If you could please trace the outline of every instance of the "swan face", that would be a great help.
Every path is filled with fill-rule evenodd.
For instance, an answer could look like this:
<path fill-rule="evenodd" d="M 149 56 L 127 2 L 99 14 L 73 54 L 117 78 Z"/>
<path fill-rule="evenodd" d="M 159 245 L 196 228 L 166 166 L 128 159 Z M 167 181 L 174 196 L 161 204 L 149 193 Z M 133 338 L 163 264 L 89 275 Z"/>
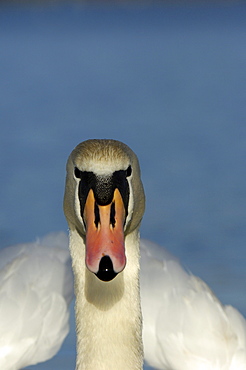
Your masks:
<path fill-rule="evenodd" d="M 145 201 L 143 188 L 140 178 L 140 171 L 138 161 L 136 156 L 129 147 L 122 143 L 114 140 L 88 140 L 78 145 L 71 154 L 67 163 L 67 172 L 66 187 L 64 199 L 64 211 L 71 230 L 75 228 L 84 240 L 86 248 L 85 261 L 88 270 L 96 274 L 99 279 L 106 281 L 112 280 L 115 276 L 123 270 L 126 264 L 125 245 L 124 240 L 126 235 L 138 227 L 144 212 L 144 205 Z"/>

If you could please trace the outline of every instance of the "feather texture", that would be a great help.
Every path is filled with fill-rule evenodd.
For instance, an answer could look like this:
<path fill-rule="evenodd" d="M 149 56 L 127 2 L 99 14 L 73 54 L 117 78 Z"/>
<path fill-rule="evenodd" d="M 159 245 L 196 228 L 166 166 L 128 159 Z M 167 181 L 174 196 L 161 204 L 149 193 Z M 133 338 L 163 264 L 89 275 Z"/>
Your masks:
<path fill-rule="evenodd" d="M 153 243 L 146 241 L 141 241 L 141 296 L 144 325 L 143 326 L 143 336 L 146 361 L 155 368 L 169 370 L 246 370 L 246 322 L 242 315 L 233 307 L 222 305 L 207 285 L 200 279 L 186 272 L 175 258 L 170 255 L 165 249 Z"/>
<path fill-rule="evenodd" d="M 0 368 L 6 370 L 13 370 L 50 359 L 58 352 L 69 330 L 69 314 L 68 307 L 72 297 L 73 286 L 67 237 L 64 233 L 48 235 L 34 243 L 23 244 L 5 248 L 0 254 Z"/>

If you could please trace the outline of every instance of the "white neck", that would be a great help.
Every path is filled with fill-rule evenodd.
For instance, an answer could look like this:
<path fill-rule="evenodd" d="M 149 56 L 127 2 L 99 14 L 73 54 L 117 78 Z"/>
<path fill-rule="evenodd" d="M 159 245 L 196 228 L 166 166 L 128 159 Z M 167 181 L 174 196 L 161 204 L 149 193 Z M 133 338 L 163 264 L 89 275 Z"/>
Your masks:
<path fill-rule="evenodd" d="M 76 306 L 75 310 L 76 316 L 77 344 L 77 356 L 76 369 L 80 370 L 84 369 L 89 370 L 134 370 L 138 370 L 142 369 L 143 358 L 142 335 L 142 321 L 140 303 L 139 278 L 139 235 L 137 230 L 126 236 L 125 240 L 127 263 L 123 272 L 119 274 L 110 282 L 104 282 L 100 280 L 85 267 L 85 247 L 84 240 L 75 229 L 70 230 L 70 247 L 72 258 L 75 282 Z"/>

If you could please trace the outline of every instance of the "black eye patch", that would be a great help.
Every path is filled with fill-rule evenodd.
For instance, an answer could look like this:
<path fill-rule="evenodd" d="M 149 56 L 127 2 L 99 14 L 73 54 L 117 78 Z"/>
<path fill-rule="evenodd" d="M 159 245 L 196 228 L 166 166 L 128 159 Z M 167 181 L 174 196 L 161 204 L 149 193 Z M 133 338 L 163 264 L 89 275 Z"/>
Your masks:
<path fill-rule="evenodd" d="M 132 168 L 130 164 L 126 171 L 126 177 L 127 177 L 131 176 L 132 172 Z"/>
<path fill-rule="evenodd" d="M 75 177 L 81 179 L 82 174 L 82 170 L 81 172 L 76 166 L 74 169 L 74 173 Z"/>
<path fill-rule="evenodd" d="M 131 175 L 132 170 L 130 165 L 127 170 L 121 170 L 113 172 L 112 175 L 102 176 L 95 175 L 93 172 L 87 171 L 80 171 L 76 166 L 74 170 L 75 177 L 80 179 L 79 188 L 78 190 L 81 210 L 81 216 L 83 217 L 84 208 L 87 197 L 91 188 L 93 190 L 96 202 L 99 205 L 107 205 L 111 203 L 113 199 L 114 192 L 116 188 L 119 190 L 123 200 L 126 213 L 126 217 L 128 213 L 129 193 L 129 186 L 128 182 L 126 178 Z"/>

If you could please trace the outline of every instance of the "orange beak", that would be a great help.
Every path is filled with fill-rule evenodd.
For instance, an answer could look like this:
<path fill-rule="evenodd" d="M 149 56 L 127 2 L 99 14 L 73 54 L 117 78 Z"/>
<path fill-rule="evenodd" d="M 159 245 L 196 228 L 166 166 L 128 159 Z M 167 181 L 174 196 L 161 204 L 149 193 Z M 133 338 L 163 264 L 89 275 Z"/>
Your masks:
<path fill-rule="evenodd" d="M 124 269 L 126 262 L 124 239 L 125 207 L 119 190 L 116 188 L 114 192 L 113 198 L 111 203 L 107 205 L 98 205 L 95 199 L 94 193 L 92 189 L 89 191 L 84 208 L 84 218 L 86 226 L 86 267 L 92 272 L 96 274 L 100 271 L 101 265 L 101 261 L 103 261 L 103 257 L 110 257 L 105 259 L 110 262 L 110 267 L 116 275 Z M 112 278 L 108 279 L 101 279 L 104 280 L 111 280 Z"/>

